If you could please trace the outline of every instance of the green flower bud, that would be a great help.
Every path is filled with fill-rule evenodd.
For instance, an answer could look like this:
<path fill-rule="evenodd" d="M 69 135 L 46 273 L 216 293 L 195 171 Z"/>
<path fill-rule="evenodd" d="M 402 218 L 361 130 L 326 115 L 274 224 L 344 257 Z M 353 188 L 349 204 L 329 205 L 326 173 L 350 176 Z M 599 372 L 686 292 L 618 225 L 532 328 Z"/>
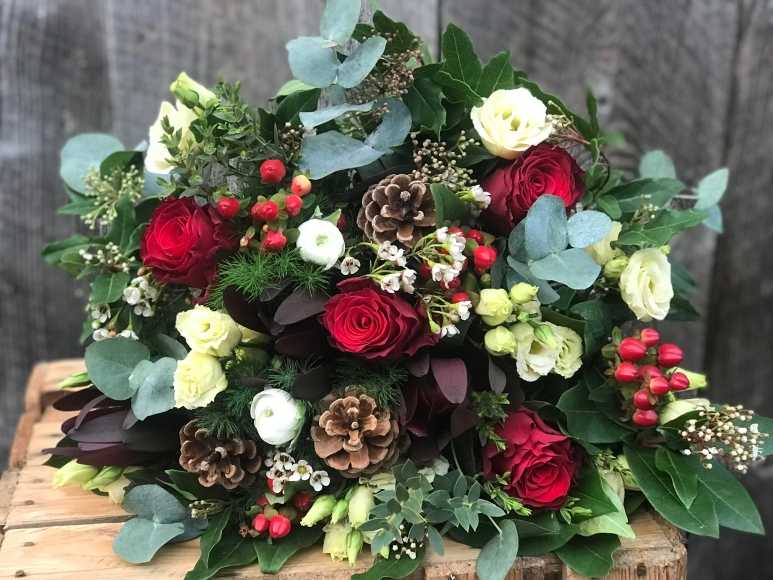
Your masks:
<path fill-rule="evenodd" d="M 332 514 L 334 508 L 337 502 L 335 497 L 332 495 L 322 495 L 317 498 L 312 506 L 304 517 L 299 523 L 303 526 L 310 527 Z"/>
<path fill-rule="evenodd" d="M 661 253 L 666 256 L 668 256 L 670 253 L 671 249 L 669 245 L 665 245 L 658 248 Z"/>
<path fill-rule="evenodd" d="M 193 80 L 184 72 L 181 72 L 177 80 L 172 83 L 170 87 L 171 92 L 179 99 L 182 104 L 189 108 L 197 106 L 205 107 L 212 101 L 217 99 L 216 95 L 199 83 Z"/>
<path fill-rule="evenodd" d="M 349 509 L 348 513 L 351 524 L 355 528 L 368 520 L 371 509 L 375 506 L 375 500 L 373 492 L 368 485 L 360 485 L 355 490 L 349 503 Z"/>
<path fill-rule="evenodd" d="M 511 288 L 510 293 L 510 299 L 516 304 L 524 304 L 534 299 L 540 287 L 530 285 L 527 283 L 518 283 Z"/>
<path fill-rule="evenodd" d="M 271 357 L 266 351 L 261 348 L 250 348 L 240 347 L 235 350 L 235 352 L 241 361 L 253 363 L 257 366 L 263 366 L 267 365 L 271 358 Z"/>
<path fill-rule="evenodd" d="M 623 255 L 611 259 L 604 265 L 604 276 L 608 279 L 612 279 L 614 280 L 619 279 L 628 264 L 629 260 L 627 256 Z"/>
<path fill-rule="evenodd" d="M 347 544 L 347 540 L 351 527 L 347 524 L 328 524 L 323 529 L 326 534 L 323 543 L 323 553 L 329 554 L 333 561 L 341 561 L 348 556 Z"/>
<path fill-rule="evenodd" d="M 503 323 L 509 317 L 513 310 L 513 305 L 509 298 L 508 292 L 503 289 L 485 289 L 480 291 L 480 300 L 478 304 L 475 308 L 475 312 L 482 317 L 483 321 L 490 326 L 497 326 Z"/>
<path fill-rule="evenodd" d="M 337 523 L 344 517 L 348 514 L 349 503 L 346 499 L 342 499 L 337 502 L 332 512 L 331 517 L 331 523 Z"/>
<path fill-rule="evenodd" d="M 356 564 L 356 560 L 362 548 L 364 541 L 362 532 L 356 529 L 351 529 L 346 537 L 346 550 L 347 556 L 350 566 L 354 566 Z"/>
<path fill-rule="evenodd" d="M 487 351 L 494 356 L 501 356 L 514 353 L 517 347 L 517 343 L 513 334 L 510 330 L 503 326 L 498 326 L 486 332 L 484 339 L 484 343 Z"/>
<path fill-rule="evenodd" d="M 55 474 L 51 485 L 55 488 L 70 485 L 84 485 L 99 473 L 99 469 L 95 467 L 77 463 L 77 460 L 73 459 L 58 470 Z"/>
<path fill-rule="evenodd" d="M 82 485 L 83 489 L 88 491 L 100 488 L 108 485 L 114 482 L 120 478 L 123 471 L 122 467 L 110 466 L 112 467 L 105 467 L 86 483 Z"/>
<path fill-rule="evenodd" d="M 553 349 L 558 349 L 558 345 L 551 327 L 546 324 L 540 324 L 534 330 L 534 334 L 537 339 L 548 346 Z"/>

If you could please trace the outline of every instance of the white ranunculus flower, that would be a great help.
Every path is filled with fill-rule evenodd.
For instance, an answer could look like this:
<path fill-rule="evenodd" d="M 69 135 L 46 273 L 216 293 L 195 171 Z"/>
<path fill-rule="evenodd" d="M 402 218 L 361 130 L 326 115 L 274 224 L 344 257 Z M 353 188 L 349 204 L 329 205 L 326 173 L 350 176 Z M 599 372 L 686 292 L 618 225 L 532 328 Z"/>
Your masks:
<path fill-rule="evenodd" d="M 555 338 L 559 346 L 559 355 L 556 361 L 553 371 L 565 378 L 571 378 L 582 365 L 581 357 L 583 350 L 582 340 L 578 333 L 569 328 L 560 326 L 548 322 L 544 322 L 551 327 Z"/>
<path fill-rule="evenodd" d="M 229 315 L 217 312 L 198 304 L 194 309 L 181 312 L 176 317 L 176 328 L 185 339 L 191 349 L 200 353 L 220 357 L 228 356 L 242 339 L 242 331 Z"/>
<path fill-rule="evenodd" d="M 183 407 L 190 410 L 207 406 L 215 399 L 216 395 L 223 391 L 227 386 L 227 380 L 219 360 L 213 356 L 192 351 L 185 358 L 177 363 L 177 368 L 174 374 L 175 407 Z"/>
<path fill-rule="evenodd" d="M 512 355 L 516 360 L 517 372 L 522 379 L 529 382 L 533 382 L 551 372 L 554 368 L 560 353 L 560 349 L 553 349 L 535 337 L 534 329 L 528 323 L 519 323 L 510 328 L 516 339 L 517 345 L 516 352 Z"/>
<path fill-rule="evenodd" d="M 321 219 L 312 219 L 298 226 L 299 236 L 295 244 L 299 248 L 301 257 L 304 261 L 313 263 L 321 266 L 326 270 L 332 268 L 345 251 L 345 239 L 335 224 Z"/>
<path fill-rule="evenodd" d="M 544 141 L 551 134 L 552 124 L 544 104 L 523 87 L 507 90 L 501 89 L 493 92 L 484 102 L 482 106 L 473 108 L 470 115 L 474 126 L 487 150 L 495 156 L 507 159 L 516 159 L 527 149 Z"/>
<path fill-rule="evenodd" d="M 622 228 L 622 224 L 616 221 L 612 221 L 612 228 L 607 236 L 600 241 L 583 249 L 593 260 L 597 264 L 602 267 L 613 258 L 623 255 L 623 251 L 618 248 L 613 249 L 610 244 L 618 239 Z"/>
<path fill-rule="evenodd" d="M 254 396 L 251 407 L 251 414 L 257 431 L 262 440 L 270 445 L 280 445 L 292 441 L 302 426 L 304 418 L 304 411 L 303 404 L 297 401 L 287 392 L 281 389 L 273 388 L 268 388 Z"/>
<path fill-rule="evenodd" d="M 162 102 L 157 120 L 149 129 L 149 143 L 145 158 L 145 167 L 149 172 L 159 174 L 169 174 L 173 166 L 166 160 L 171 156 L 166 146 L 162 143 L 161 138 L 165 133 L 162 127 L 162 121 L 166 116 L 170 124 L 177 130 L 182 130 L 181 147 L 185 150 L 196 142 L 195 138 L 189 127 L 192 122 L 198 118 L 196 112 L 188 108 L 178 101 L 175 106 L 168 102 Z"/>
<path fill-rule="evenodd" d="M 619 285 L 622 297 L 640 321 L 648 322 L 653 319 L 664 320 L 669 310 L 670 302 L 674 295 L 671 279 L 671 267 L 666 257 L 658 248 L 647 248 L 635 252 L 630 258 L 627 266 L 620 277 Z"/>

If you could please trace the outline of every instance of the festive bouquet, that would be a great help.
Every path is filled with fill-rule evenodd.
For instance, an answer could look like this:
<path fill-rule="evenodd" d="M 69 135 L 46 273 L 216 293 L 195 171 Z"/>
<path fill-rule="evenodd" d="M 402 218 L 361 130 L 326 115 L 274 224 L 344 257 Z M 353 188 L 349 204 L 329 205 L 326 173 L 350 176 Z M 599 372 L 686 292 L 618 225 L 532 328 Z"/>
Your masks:
<path fill-rule="evenodd" d="M 78 215 L 95 232 L 48 244 L 45 260 L 92 284 L 83 337 L 87 372 L 66 379 L 57 408 L 77 412 L 62 428 L 65 436 L 51 452 L 55 486 L 76 484 L 108 497 L 136 516 L 116 536 L 113 549 L 129 562 L 147 562 L 162 545 L 201 536 L 201 558 L 186 578 L 210 578 L 224 568 L 258 562 L 263 572 L 276 572 L 293 553 L 321 541 L 323 552 L 353 565 L 364 546 L 377 557 L 360 579 L 401 578 L 416 570 L 428 549 L 444 553 L 444 536 L 482 549 L 476 572 L 482 580 L 503 579 L 517 557 L 552 552 L 585 576 L 604 576 L 622 537 L 635 537 L 627 516 L 646 504 L 687 532 L 717 537 L 719 525 L 762 534 L 757 510 L 733 474 L 765 455 L 770 422 L 748 410 L 683 396 L 707 385 L 704 377 L 681 368 L 682 350 L 639 321 L 695 319 L 690 274 L 669 256 L 668 239 L 690 226 L 722 227 L 718 203 L 728 181 L 725 169 L 708 175 L 693 190 L 678 180 L 670 159 L 658 150 L 643 157 L 637 178 L 628 179 L 605 158 L 594 96 L 588 93 L 586 120 L 512 68 L 508 51 L 483 65 L 464 31 L 451 24 L 442 36 L 442 60 L 434 63 L 425 44 L 404 25 L 376 11 L 372 24 L 357 23 L 361 0 L 329 0 L 317 37 L 300 37 L 287 45 L 293 75 L 264 110 L 245 103 L 237 85 L 221 82 L 210 91 L 183 74 L 170 86 L 177 104 L 163 103 L 147 142 L 132 150 L 106 134 L 75 136 L 62 151 L 61 174 L 71 201 L 61 212 Z"/>

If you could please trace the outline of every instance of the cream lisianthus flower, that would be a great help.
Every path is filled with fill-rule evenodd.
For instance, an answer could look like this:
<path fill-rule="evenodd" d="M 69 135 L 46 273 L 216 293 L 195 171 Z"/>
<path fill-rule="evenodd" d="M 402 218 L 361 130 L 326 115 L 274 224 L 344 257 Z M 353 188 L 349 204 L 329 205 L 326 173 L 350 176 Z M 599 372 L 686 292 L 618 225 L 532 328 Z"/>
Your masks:
<path fill-rule="evenodd" d="M 215 399 L 216 395 L 223 391 L 227 386 L 227 380 L 218 359 L 213 356 L 191 350 L 184 360 L 178 361 L 177 368 L 174 374 L 175 407 L 183 407 L 190 410 L 207 406 Z"/>
<path fill-rule="evenodd" d="M 326 270 L 332 268 L 345 251 L 345 240 L 336 225 L 328 221 L 320 219 L 312 219 L 298 226 L 299 234 L 296 244 L 300 251 L 300 256 L 304 261 L 320 265 Z"/>
<path fill-rule="evenodd" d="M 480 107 L 474 107 L 470 113 L 473 124 L 487 150 L 495 156 L 507 159 L 516 159 L 527 149 L 544 141 L 551 134 L 552 124 L 544 104 L 523 87 L 509 90 L 501 89 L 493 92 Z"/>
<path fill-rule="evenodd" d="M 553 371 L 565 378 L 570 378 L 579 370 L 582 364 L 581 359 L 583 351 L 582 339 L 574 330 L 546 322 L 552 329 L 554 336 L 559 346 L 559 355 L 556 361 Z"/>
<path fill-rule="evenodd" d="M 95 467 L 78 463 L 75 458 L 62 467 L 58 469 L 53 478 L 52 487 L 56 488 L 71 485 L 77 485 L 81 486 L 85 485 L 101 471 Z"/>
<path fill-rule="evenodd" d="M 194 309 L 181 312 L 176 317 L 176 328 L 185 339 L 191 349 L 200 353 L 220 357 L 228 356 L 242 339 L 242 333 L 238 326 L 229 315 L 217 312 L 198 304 Z"/>
<path fill-rule="evenodd" d="M 337 523 L 335 524 L 329 523 L 322 529 L 325 533 L 322 552 L 330 555 L 333 561 L 341 561 L 347 558 L 347 544 L 346 540 L 348 535 L 352 528 L 349 523 Z"/>
<path fill-rule="evenodd" d="M 169 174 L 173 167 L 168 161 L 171 156 L 166 146 L 161 140 L 164 133 L 162 126 L 162 120 L 166 117 L 172 127 L 176 130 L 181 130 L 181 148 L 185 150 L 194 145 L 196 140 L 189 127 L 192 122 L 198 118 L 196 112 L 177 101 L 176 107 L 168 102 L 162 102 L 157 120 L 149 129 L 149 143 L 145 158 L 145 167 L 149 172 L 159 174 Z"/>
<path fill-rule="evenodd" d="M 516 360 L 516 368 L 520 377 L 527 382 L 533 382 L 553 371 L 561 350 L 552 348 L 537 338 L 532 327 L 526 323 L 519 323 L 510 328 L 517 341 L 517 349 L 513 355 Z"/>
<path fill-rule="evenodd" d="M 617 240 L 620 234 L 622 227 L 621 222 L 613 221 L 611 229 L 607 236 L 600 241 L 583 249 L 591 258 L 598 265 L 602 267 L 613 258 L 623 255 L 623 251 L 618 248 L 613 249 L 610 244 Z"/>
<path fill-rule="evenodd" d="M 639 320 L 647 322 L 653 319 L 664 320 L 669 310 L 670 302 L 674 295 L 671 279 L 671 267 L 665 255 L 659 250 L 655 248 L 647 248 L 635 252 L 630 258 L 627 266 L 620 277 L 619 286 L 623 299 Z"/>
<path fill-rule="evenodd" d="M 475 308 L 475 312 L 482 318 L 484 322 L 490 326 L 496 326 L 506 321 L 513 311 L 513 306 L 507 291 L 503 289 L 483 289 L 480 293 L 480 299 L 478 304 Z"/>

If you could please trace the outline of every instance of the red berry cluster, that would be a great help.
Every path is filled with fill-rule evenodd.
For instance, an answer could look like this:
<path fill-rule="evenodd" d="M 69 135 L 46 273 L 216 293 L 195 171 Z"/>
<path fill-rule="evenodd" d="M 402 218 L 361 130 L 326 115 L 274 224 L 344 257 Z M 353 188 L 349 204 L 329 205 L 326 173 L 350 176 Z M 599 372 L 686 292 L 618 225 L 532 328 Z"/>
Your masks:
<path fill-rule="evenodd" d="M 666 395 L 671 391 L 681 391 L 690 387 L 690 380 L 682 371 L 671 372 L 661 369 L 671 369 L 679 365 L 683 359 L 683 351 L 675 344 L 662 344 L 658 346 L 660 339 L 659 333 L 653 329 L 644 329 L 637 338 L 631 337 L 623 339 L 619 345 L 617 351 L 621 360 L 613 372 L 616 380 L 624 384 L 638 384 L 639 388 L 633 395 L 632 401 L 634 409 L 632 419 L 635 424 L 642 427 L 651 427 L 657 424 L 658 416 L 654 409 L 660 402 L 659 398 Z"/>
<path fill-rule="evenodd" d="M 293 506 L 284 506 L 278 511 L 270 504 L 265 496 L 259 497 L 255 505 L 263 511 L 256 515 L 253 521 L 253 527 L 258 536 L 267 532 L 272 539 L 281 538 L 289 534 L 293 523 L 298 523 L 302 517 L 311 507 L 313 503 L 313 496 L 308 493 L 301 493 L 293 496 Z"/>

